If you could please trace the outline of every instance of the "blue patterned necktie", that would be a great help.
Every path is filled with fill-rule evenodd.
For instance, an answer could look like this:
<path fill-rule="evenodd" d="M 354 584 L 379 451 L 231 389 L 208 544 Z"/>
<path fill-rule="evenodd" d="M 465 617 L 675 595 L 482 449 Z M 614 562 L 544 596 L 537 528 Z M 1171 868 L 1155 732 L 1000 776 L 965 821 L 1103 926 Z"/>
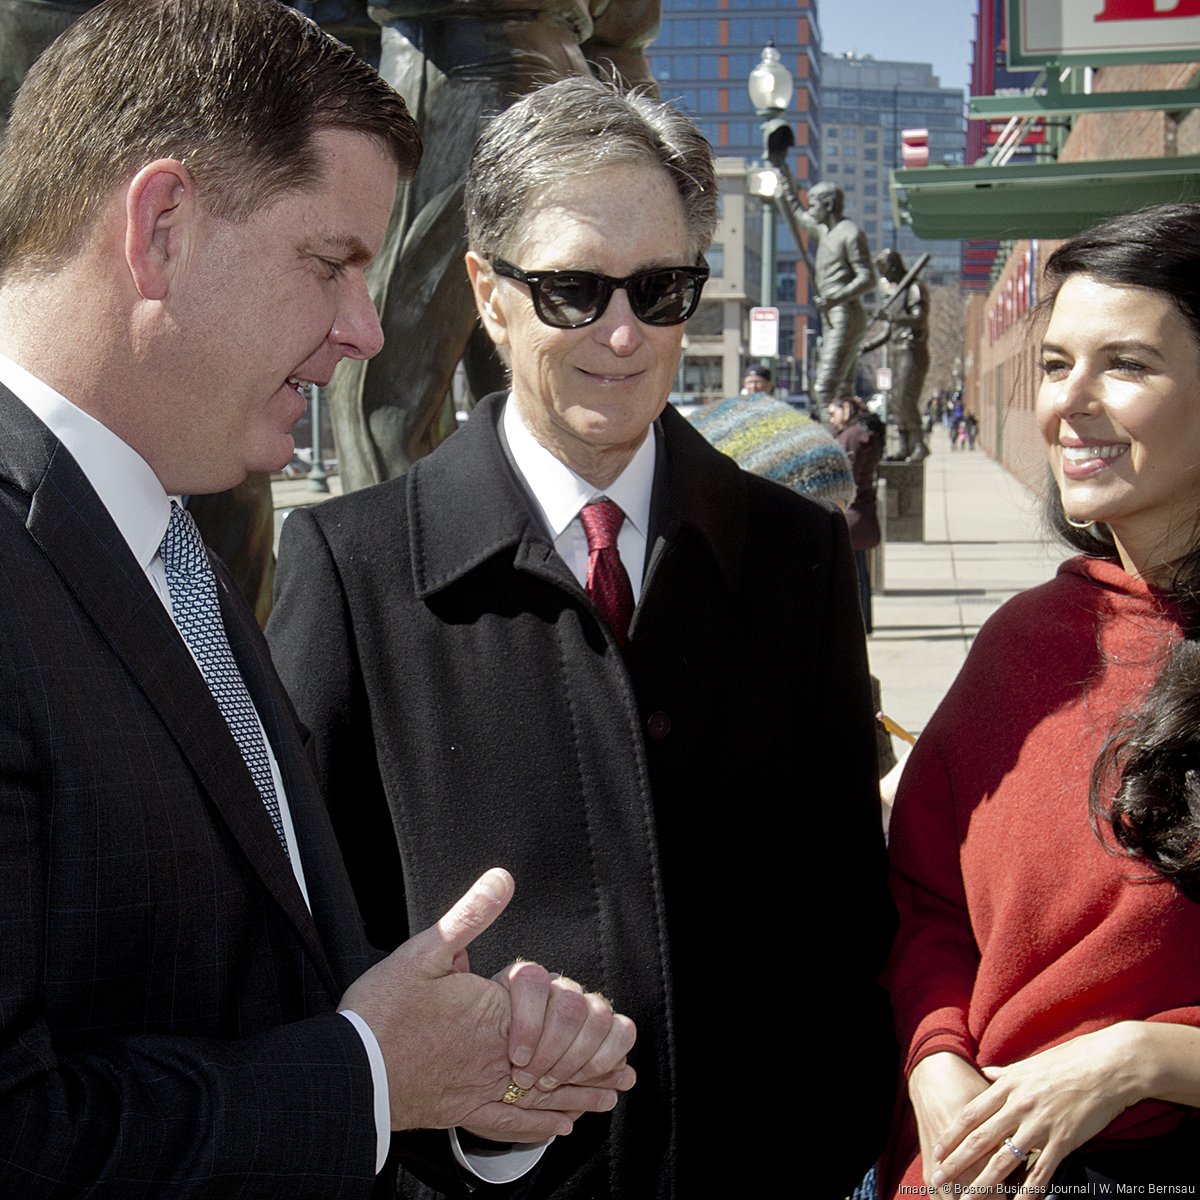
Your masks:
<path fill-rule="evenodd" d="M 172 500 L 169 526 L 160 546 L 175 623 L 199 665 L 208 688 L 215 699 L 255 783 L 285 853 L 287 849 L 279 803 L 272 778 L 264 737 L 251 698 L 233 655 L 221 617 L 214 573 L 192 515 Z"/>

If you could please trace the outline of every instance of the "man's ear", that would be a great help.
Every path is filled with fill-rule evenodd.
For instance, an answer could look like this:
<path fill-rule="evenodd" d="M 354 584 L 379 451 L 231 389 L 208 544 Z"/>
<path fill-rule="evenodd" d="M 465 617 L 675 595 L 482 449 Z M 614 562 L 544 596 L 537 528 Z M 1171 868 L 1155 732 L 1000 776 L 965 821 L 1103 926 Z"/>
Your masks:
<path fill-rule="evenodd" d="M 126 191 L 125 256 L 132 280 L 142 298 L 149 300 L 163 299 L 183 251 L 187 225 L 196 216 L 196 186 L 193 178 L 183 163 L 173 159 L 160 159 L 146 165 L 134 176 Z"/>
<path fill-rule="evenodd" d="M 508 341 L 507 326 L 499 294 L 496 277 L 491 269 L 490 263 L 473 251 L 467 251 L 465 261 L 478 312 L 485 329 L 496 346 L 506 345 Z"/>

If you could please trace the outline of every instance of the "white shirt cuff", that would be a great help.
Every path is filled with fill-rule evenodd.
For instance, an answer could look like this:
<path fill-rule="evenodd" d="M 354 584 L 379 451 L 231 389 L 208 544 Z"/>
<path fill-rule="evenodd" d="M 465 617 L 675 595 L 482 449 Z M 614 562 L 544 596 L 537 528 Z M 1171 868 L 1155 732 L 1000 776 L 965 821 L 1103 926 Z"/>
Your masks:
<path fill-rule="evenodd" d="M 540 1160 L 553 1139 L 537 1144 L 510 1143 L 505 1149 L 486 1154 L 463 1151 L 456 1131 L 452 1128 L 449 1132 L 454 1156 L 459 1165 L 484 1182 L 499 1184 L 512 1182 L 528 1173 Z"/>
<path fill-rule="evenodd" d="M 372 1076 L 374 1095 L 374 1114 L 377 1136 L 376 1175 L 382 1170 L 388 1156 L 391 1138 L 390 1101 L 386 1068 L 376 1037 L 367 1023 L 356 1013 L 351 1010 L 340 1010 L 339 1014 L 348 1020 L 358 1033 L 363 1043 L 368 1059 Z M 520 1172 L 514 1178 L 525 1172 Z"/>

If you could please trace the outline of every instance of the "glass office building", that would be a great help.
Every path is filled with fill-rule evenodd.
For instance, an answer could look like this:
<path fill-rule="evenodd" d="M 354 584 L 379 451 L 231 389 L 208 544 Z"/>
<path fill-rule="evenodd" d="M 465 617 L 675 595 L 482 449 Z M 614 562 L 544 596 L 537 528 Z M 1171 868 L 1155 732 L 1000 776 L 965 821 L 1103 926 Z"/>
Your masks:
<path fill-rule="evenodd" d="M 906 226 L 897 226 L 893 218 L 888 187 L 890 169 L 900 166 L 902 130 L 928 128 L 929 164 L 961 165 L 965 138 L 964 95 L 960 89 L 943 88 L 929 64 L 877 60 L 868 56 L 822 55 L 820 105 L 822 157 L 820 175 L 841 185 L 846 196 L 846 213 L 863 227 L 874 252 L 889 246 L 898 249 L 909 266 L 925 251 L 932 256 L 923 278 L 932 285 L 958 284 L 961 270 L 961 243 L 957 241 L 927 241 L 919 238 Z"/>

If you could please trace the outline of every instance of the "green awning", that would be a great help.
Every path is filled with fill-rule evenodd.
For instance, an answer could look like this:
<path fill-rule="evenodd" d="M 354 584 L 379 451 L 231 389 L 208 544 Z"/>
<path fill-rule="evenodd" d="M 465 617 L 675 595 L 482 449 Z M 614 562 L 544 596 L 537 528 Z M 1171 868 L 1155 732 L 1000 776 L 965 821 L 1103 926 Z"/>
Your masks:
<path fill-rule="evenodd" d="M 890 184 L 895 222 L 910 225 L 919 237 L 930 239 L 976 239 L 1057 238 L 1070 237 L 1106 217 L 1157 203 L 1200 199 L 1200 155 L 1167 158 L 965 167 L 936 167 L 892 170 Z"/>

